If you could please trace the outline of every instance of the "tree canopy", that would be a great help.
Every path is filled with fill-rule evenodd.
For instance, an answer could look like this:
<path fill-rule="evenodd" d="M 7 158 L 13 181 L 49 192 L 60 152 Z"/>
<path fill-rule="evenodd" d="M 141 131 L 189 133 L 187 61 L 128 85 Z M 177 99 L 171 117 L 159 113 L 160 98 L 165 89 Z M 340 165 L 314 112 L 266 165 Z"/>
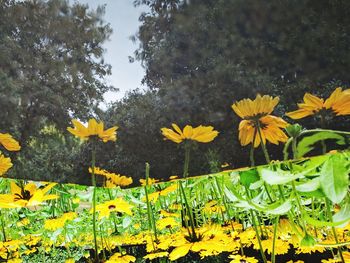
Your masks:
<path fill-rule="evenodd" d="M 166 177 L 172 173 L 169 169 L 165 176 L 166 167 L 175 167 L 173 163 L 181 163 L 183 158 L 182 154 L 175 154 L 174 146 L 161 140 L 160 127 L 169 127 L 171 123 L 199 125 L 212 125 L 221 132 L 212 144 L 203 149 L 201 156 L 191 162 L 194 174 L 208 172 L 209 167 L 202 164 L 207 151 L 221 163 L 228 162 L 234 167 L 247 165 L 248 149 L 241 147 L 238 141 L 238 118 L 231 108 L 233 102 L 247 97 L 254 98 L 257 93 L 279 96 L 282 100 L 276 109 L 276 115 L 285 117 L 288 122 L 293 122 L 283 114 L 297 108 L 296 103 L 301 101 L 306 91 L 323 97 L 327 96 L 338 86 L 347 86 L 349 82 L 348 69 L 350 65 L 349 52 L 350 35 L 349 18 L 350 5 L 348 1 L 317 1 L 313 0 L 301 1 L 284 1 L 208 0 L 204 1 L 196 0 L 187 1 L 173 0 L 137 0 L 136 5 L 147 5 L 151 10 L 140 17 L 141 25 L 138 32 L 133 38 L 140 40 L 140 47 L 135 53 L 135 58 L 141 61 L 146 71 L 143 81 L 152 91 L 144 94 L 129 94 L 128 98 L 113 106 L 109 111 L 118 112 L 123 115 L 113 115 L 115 122 L 120 123 L 125 130 L 127 139 L 120 137 L 120 151 L 127 153 L 129 165 L 117 160 L 114 169 L 123 168 L 125 173 L 142 175 L 142 163 L 148 161 L 153 165 L 155 174 Z M 339 117 L 337 121 L 329 120 L 327 127 L 343 129 L 350 123 Z M 307 127 L 319 127 L 319 120 L 310 118 L 300 122 Z M 270 146 L 273 157 L 278 159 L 281 148 Z M 163 162 L 158 160 L 158 156 L 163 156 Z M 146 134 L 138 134 L 141 129 Z"/>
<path fill-rule="evenodd" d="M 9 0 L 2 0 L 0 6 L 0 103 L 1 107 L 0 118 L 2 132 L 12 132 L 22 145 L 21 160 L 31 160 L 35 151 L 26 150 L 33 138 L 40 137 L 41 130 L 46 126 L 54 124 L 58 130 L 65 130 L 72 118 L 78 118 L 85 120 L 95 112 L 98 105 L 103 99 L 103 93 L 114 89 L 104 81 L 106 75 L 112 74 L 110 66 L 104 62 L 103 56 L 104 50 L 102 45 L 109 37 L 112 31 L 109 25 L 103 21 L 104 9 L 101 7 L 94 11 L 89 11 L 88 6 L 75 3 L 71 5 L 68 1 L 60 0 L 17 1 Z"/>

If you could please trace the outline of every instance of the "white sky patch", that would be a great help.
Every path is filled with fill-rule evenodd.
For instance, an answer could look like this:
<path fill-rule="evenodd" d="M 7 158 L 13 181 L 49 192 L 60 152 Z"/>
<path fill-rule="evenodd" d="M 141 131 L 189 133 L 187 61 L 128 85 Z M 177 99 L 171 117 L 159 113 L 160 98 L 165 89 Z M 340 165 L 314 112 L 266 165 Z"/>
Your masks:
<path fill-rule="evenodd" d="M 90 8 L 96 9 L 99 6 L 106 5 L 104 19 L 106 23 L 110 23 L 113 32 L 110 37 L 110 41 L 105 42 L 103 46 L 106 50 L 105 55 L 104 53 L 105 62 L 112 66 L 112 75 L 106 78 L 107 84 L 112 85 L 120 90 L 117 92 L 107 92 L 104 97 L 107 103 L 113 102 L 119 100 L 124 96 L 126 92 L 137 88 L 142 87 L 141 82 L 145 72 L 138 60 L 132 63 L 129 62 L 129 56 L 133 56 L 134 52 L 138 47 L 139 43 L 133 43 L 129 38 L 136 33 L 140 24 L 138 19 L 142 12 L 146 10 L 145 7 L 134 7 L 132 0 L 79 0 L 78 2 L 84 4 L 88 4 Z M 101 105 L 103 109 L 107 105 Z"/>

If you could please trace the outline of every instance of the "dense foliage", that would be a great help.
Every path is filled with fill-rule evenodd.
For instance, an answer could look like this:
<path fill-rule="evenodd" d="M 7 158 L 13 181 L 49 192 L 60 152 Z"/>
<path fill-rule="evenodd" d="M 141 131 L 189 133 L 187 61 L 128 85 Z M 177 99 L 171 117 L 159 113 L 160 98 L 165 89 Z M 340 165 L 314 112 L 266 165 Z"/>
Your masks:
<path fill-rule="evenodd" d="M 221 132 L 216 141 L 200 155 L 193 156 L 193 172 L 198 174 L 208 172 L 211 167 L 202 165 L 208 157 L 214 162 L 221 163 L 227 162 L 233 167 L 239 167 L 247 164 L 248 151 L 242 148 L 236 140 L 238 121 L 230 106 L 235 101 L 245 97 L 253 97 L 257 92 L 279 96 L 283 105 L 277 108 L 278 115 L 283 115 L 287 111 L 294 110 L 296 102 L 300 102 L 306 90 L 316 95 L 328 96 L 336 86 L 345 86 L 349 84 L 349 76 L 347 70 L 349 66 L 349 18 L 350 5 L 348 1 L 271 1 L 267 2 L 251 1 L 199 1 L 159 0 L 139 1 L 135 3 L 148 5 L 150 11 L 139 18 L 142 23 L 135 38 L 140 41 L 140 46 L 136 53 L 136 58 L 143 62 L 146 72 L 143 82 L 153 91 L 141 92 L 133 91 L 124 100 L 111 106 L 107 113 L 106 119 L 112 124 L 121 124 L 120 135 L 122 139 L 109 156 L 116 156 L 113 162 L 105 163 L 109 168 L 138 177 L 142 176 L 142 168 L 145 161 L 150 162 L 157 177 L 166 177 L 181 170 L 181 158 L 159 138 L 159 127 L 168 126 L 173 122 L 183 125 L 188 124 L 196 125 L 200 124 L 213 125 Z M 338 121 L 328 120 L 324 127 L 343 129 L 349 125 L 349 121 L 340 117 Z M 320 119 L 311 117 L 299 122 L 306 127 L 319 126 Z M 274 159 L 281 158 L 278 149 L 272 151 Z"/>
<path fill-rule="evenodd" d="M 65 130 L 72 116 L 85 119 L 95 112 L 99 102 L 103 101 L 103 93 L 113 89 L 104 82 L 104 77 L 111 73 L 109 65 L 103 61 L 103 42 L 107 40 L 111 32 L 110 26 L 103 21 L 104 8 L 99 8 L 95 11 L 89 11 L 88 7 L 77 3 L 73 4 L 60 0 L 21 1 L 3 0 L 0 3 L 0 101 L 1 108 L 0 119 L 1 128 L 10 127 L 10 131 L 22 142 L 21 164 L 25 167 L 35 160 L 46 158 L 45 154 L 33 150 L 29 145 L 36 145 L 41 142 L 32 142 L 42 137 L 41 130 L 46 126 L 55 125 L 58 130 Z M 33 171 L 31 175 L 20 173 L 15 176 L 47 179 L 57 176 L 51 173 L 45 175 L 39 171 Z M 59 160 L 65 163 L 65 158 L 55 158 Z M 45 168 L 51 166 L 46 162 Z M 56 145 L 60 145 L 59 139 Z"/>

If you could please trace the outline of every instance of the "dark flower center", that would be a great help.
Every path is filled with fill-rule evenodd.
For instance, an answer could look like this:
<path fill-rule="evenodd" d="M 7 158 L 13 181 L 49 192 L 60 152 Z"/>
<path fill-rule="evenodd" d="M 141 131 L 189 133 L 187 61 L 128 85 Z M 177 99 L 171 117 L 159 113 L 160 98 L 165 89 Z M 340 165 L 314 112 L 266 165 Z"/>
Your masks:
<path fill-rule="evenodd" d="M 21 200 L 28 200 L 26 201 L 30 200 L 30 199 L 32 196 L 30 192 L 30 191 L 22 189 L 21 192 L 21 194 L 16 193 L 15 196 L 14 200 L 16 201 Z"/>

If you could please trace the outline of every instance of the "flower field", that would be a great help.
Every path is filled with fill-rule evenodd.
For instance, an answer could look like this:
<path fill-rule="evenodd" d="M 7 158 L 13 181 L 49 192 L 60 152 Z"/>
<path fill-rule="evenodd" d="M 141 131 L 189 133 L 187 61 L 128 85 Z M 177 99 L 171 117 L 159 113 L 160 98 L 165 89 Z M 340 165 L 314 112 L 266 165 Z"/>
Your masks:
<path fill-rule="evenodd" d="M 145 177 L 139 181 L 140 187 L 126 188 L 134 182 L 132 176 L 121 175 L 116 171 L 107 171 L 96 162 L 96 150 L 99 145 L 108 141 L 117 142 L 117 127 L 105 128 L 103 123 L 92 119 L 85 125 L 77 120 L 72 121 L 73 127 L 68 127 L 67 131 L 91 145 L 91 187 L 71 184 L 62 184 L 0 178 L 0 213 L 1 226 L 0 261 L 7 262 L 238 262 L 323 262 L 350 262 L 350 212 L 349 173 L 350 169 L 349 132 L 323 129 L 327 118 L 350 114 L 350 91 L 337 88 L 327 100 L 306 93 L 302 103 L 298 104 L 298 110 L 286 114 L 294 120 L 313 115 L 320 116 L 320 127 L 308 131 L 297 124 L 291 125 L 281 118 L 271 114 L 280 100 L 276 97 L 258 95 L 254 100 L 246 99 L 234 103 L 231 108 L 242 120 L 239 126 L 239 139 L 242 146 L 250 146 L 251 167 L 229 170 L 223 166 L 221 171 L 213 174 L 198 176 L 190 176 L 191 154 L 199 143 L 209 143 L 221 134 L 214 127 L 201 125 L 196 127 L 188 125 L 182 129 L 174 123 L 171 128 L 163 127 L 160 131 L 167 143 L 172 143 L 184 152 L 183 174 L 164 178 L 161 182 L 152 177 L 152 165 L 145 163 Z M 14 169 L 9 153 L 20 151 L 21 145 L 9 134 L 0 134 L 0 142 L 3 152 L 0 156 L 0 173 L 4 178 L 9 169 Z M 271 160 L 268 150 L 268 143 L 283 144 L 283 161 Z M 265 165 L 255 166 L 255 155 L 258 150 L 263 152 L 266 161 Z M 316 148 L 320 148 L 324 154 L 312 157 L 306 157 Z M 97 181 L 103 181 L 103 187 L 98 187 Z"/>

